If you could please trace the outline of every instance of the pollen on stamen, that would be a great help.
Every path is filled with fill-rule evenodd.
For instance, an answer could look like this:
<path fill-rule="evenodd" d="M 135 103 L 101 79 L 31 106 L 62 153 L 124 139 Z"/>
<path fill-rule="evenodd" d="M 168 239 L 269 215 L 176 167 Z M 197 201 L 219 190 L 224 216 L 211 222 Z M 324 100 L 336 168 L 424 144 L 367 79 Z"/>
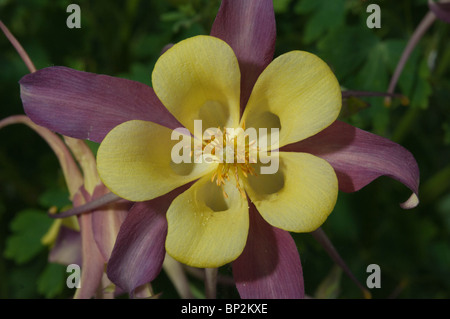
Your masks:
<path fill-rule="evenodd" d="M 259 148 L 255 146 L 256 140 L 251 140 L 248 133 L 243 134 L 243 143 L 245 143 L 243 150 L 238 147 L 242 141 L 242 134 L 239 140 L 239 134 L 244 131 L 239 131 L 235 135 L 232 130 L 226 130 L 224 135 L 219 127 L 215 133 L 213 130 L 206 130 L 206 139 L 202 144 L 202 152 L 206 149 L 210 151 L 209 154 L 203 155 L 205 160 L 207 156 L 210 161 L 220 163 L 211 178 L 211 181 L 221 188 L 225 198 L 229 198 L 224 188 L 226 181 L 230 181 L 230 174 L 234 175 L 236 182 L 236 187 L 243 198 L 246 198 L 246 194 L 240 183 L 240 173 L 246 178 L 250 175 L 256 175 L 255 170 L 252 166 L 257 161 L 252 157 Z M 242 126 L 242 129 L 245 130 L 245 121 Z"/>

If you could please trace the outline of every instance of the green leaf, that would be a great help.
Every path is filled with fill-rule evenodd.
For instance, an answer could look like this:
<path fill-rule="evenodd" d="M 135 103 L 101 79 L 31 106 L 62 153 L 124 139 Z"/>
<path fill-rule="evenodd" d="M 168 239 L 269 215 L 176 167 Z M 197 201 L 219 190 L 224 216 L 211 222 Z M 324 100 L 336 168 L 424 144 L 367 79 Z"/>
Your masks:
<path fill-rule="evenodd" d="M 39 198 L 39 204 L 43 206 L 44 207 L 50 207 L 55 206 L 60 209 L 67 206 L 72 204 L 70 200 L 68 191 L 66 189 L 56 188 L 54 189 L 49 189 L 44 192 Z"/>
<path fill-rule="evenodd" d="M 347 85 L 358 90 L 370 90 L 382 92 L 385 91 L 388 86 L 389 78 L 389 72 L 386 64 L 388 53 L 388 51 L 385 43 L 378 41 L 371 49 L 368 55 L 368 58 L 359 73 L 354 76 L 353 83 Z M 389 109 L 385 107 L 382 98 L 371 98 L 366 100 L 370 101 L 371 107 L 367 109 L 367 113 L 372 121 L 374 133 L 381 135 L 385 135 L 390 120 L 389 113 Z"/>
<path fill-rule="evenodd" d="M 52 298 L 60 294 L 63 290 L 65 286 L 66 282 L 65 278 L 66 270 L 66 266 L 58 264 L 53 263 L 49 263 L 39 277 L 37 283 L 37 288 L 39 293 L 43 295 L 47 298 Z"/>
<path fill-rule="evenodd" d="M 273 4 L 275 13 L 285 13 L 288 9 L 289 5 L 291 1 L 292 0 L 277 0 L 276 2 L 275 0 Z"/>
<path fill-rule="evenodd" d="M 304 14 L 309 18 L 305 28 L 304 39 L 305 43 L 310 43 L 316 40 L 328 31 L 336 28 L 343 24 L 345 16 L 345 0 L 335 0 L 331 1 L 327 0 L 317 0 L 313 1 L 307 0 L 303 0 L 296 5 L 294 12 L 298 14 Z"/>
<path fill-rule="evenodd" d="M 8 286 L 10 290 L 10 294 L 8 298 L 28 299 L 32 299 L 39 298 L 36 285 L 36 279 L 39 275 L 43 268 L 43 263 L 45 260 L 38 258 L 34 262 L 19 266 L 9 269 L 8 273 L 7 278 L 2 278 L 2 285 Z"/>
<path fill-rule="evenodd" d="M 372 49 L 375 47 L 378 41 L 377 37 L 369 29 L 358 26 L 343 26 L 330 31 L 330 32 L 318 41 L 318 48 L 320 51 L 320 57 L 330 65 L 342 85 L 346 78 L 352 79 L 360 66 L 363 65 Z M 345 86 L 353 90 L 357 89 L 346 84 Z M 369 88 L 370 90 L 374 90 L 373 88 Z"/>
<path fill-rule="evenodd" d="M 42 211 L 30 209 L 19 212 L 10 224 L 10 228 L 13 233 L 6 241 L 6 248 L 4 252 L 5 257 L 13 260 L 18 264 L 23 264 L 29 261 L 34 257 L 41 252 L 44 247 L 41 243 L 41 238 L 47 231 L 52 223 L 51 219 L 47 217 L 46 213 Z"/>
<path fill-rule="evenodd" d="M 385 91 L 388 85 L 389 77 L 389 73 L 388 68 L 386 64 L 388 57 L 388 49 L 385 43 L 378 41 L 370 50 L 368 57 L 363 67 L 357 76 L 355 86 L 357 82 L 361 87 L 357 89 L 366 90 L 381 91 L 381 92 Z"/>

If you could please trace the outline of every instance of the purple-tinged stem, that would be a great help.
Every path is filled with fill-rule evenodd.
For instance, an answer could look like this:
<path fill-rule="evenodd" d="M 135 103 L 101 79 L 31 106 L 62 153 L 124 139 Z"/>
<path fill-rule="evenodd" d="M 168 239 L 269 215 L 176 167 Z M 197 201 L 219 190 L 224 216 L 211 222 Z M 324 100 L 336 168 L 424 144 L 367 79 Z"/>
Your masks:
<path fill-rule="evenodd" d="M 370 299 L 371 295 L 369 291 L 358 281 L 349 268 L 345 262 L 341 257 L 328 237 L 322 229 L 319 228 L 311 233 L 313 237 L 317 240 L 326 251 L 334 262 L 341 267 L 348 276 L 360 289 L 363 293 L 366 299 Z"/>
<path fill-rule="evenodd" d="M 0 27 L 5 35 L 16 50 L 20 56 L 30 72 L 32 73 L 36 72 L 36 69 L 33 63 L 26 52 L 21 45 L 9 30 L 3 23 L 0 19 Z"/>
<path fill-rule="evenodd" d="M 422 20 L 414 32 L 404 50 L 395 70 L 390 82 L 387 93 L 393 93 L 396 85 L 404 67 L 412 52 L 424 34 L 433 23 L 436 19 L 436 17 L 430 10 Z M 392 99 L 388 96 L 385 100 L 385 105 L 390 105 Z"/>
<path fill-rule="evenodd" d="M 103 206 L 117 201 L 121 199 L 121 198 L 113 193 L 108 193 L 99 198 L 89 202 L 83 205 L 78 206 L 58 214 L 53 214 L 49 213 L 48 216 L 55 219 L 60 218 L 65 218 L 70 216 L 77 215 L 88 212 Z"/>

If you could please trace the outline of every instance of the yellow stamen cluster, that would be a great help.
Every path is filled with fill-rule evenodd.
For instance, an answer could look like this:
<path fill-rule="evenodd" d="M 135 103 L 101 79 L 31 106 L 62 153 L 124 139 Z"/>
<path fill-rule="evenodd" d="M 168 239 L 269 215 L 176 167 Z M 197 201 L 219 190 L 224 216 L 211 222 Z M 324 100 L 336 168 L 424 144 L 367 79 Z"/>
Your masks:
<path fill-rule="evenodd" d="M 211 179 L 211 182 L 215 182 L 216 185 L 221 187 L 225 197 L 228 198 L 228 194 L 224 191 L 224 184 L 230 180 L 230 174 L 234 174 L 236 181 L 236 186 L 243 198 L 247 198 L 245 192 L 241 186 L 239 177 L 241 173 L 244 177 L 248 177 L 250 175 L 257 175 L 252 164 L 256 163 L 256 159 L 252 158 L 252 154 L 256 154 L 257 150 L 256 144 L 256 140 L 250 141 L 249 135 L 245 134 L 243 137 L 239 134 L 244 134 L 245 127 L 244 125 L 243 130 L 238 130 L 238 134 L 229 134 L 227 130 L 225 130 L 225 134 L 215 134 L 203 141 L 202 151 L 208 150 L 212 156 L 207 157 L 211 161 L 218 162 L 219 164 Z M 219 127 L 216 132 L 221 132 Z M 244 145 L 239 145 L 240 143 L 244 143 Z"/>

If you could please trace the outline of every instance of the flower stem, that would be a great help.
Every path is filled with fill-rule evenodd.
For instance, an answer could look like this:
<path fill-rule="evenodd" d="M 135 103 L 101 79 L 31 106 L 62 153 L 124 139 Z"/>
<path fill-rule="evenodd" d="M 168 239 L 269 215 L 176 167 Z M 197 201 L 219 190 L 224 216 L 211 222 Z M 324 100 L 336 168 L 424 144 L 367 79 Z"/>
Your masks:
<path fill-rule="evenodd" d="M 36 72 L 36 69 L 33 63 L 26 52 L 18 41 L 5 25 L 4 25 L 2 21 L 0 19 L 0 28 L 13 46 L 16 50 L 31 73 Z"/>
<path fill-rule="evenodd" d="M 166 254 L 163 265 L 164 270 L 167 275 L 174 285 L 179 295 L 183 299 L 193 299 L 194 297 L 191 291 L 188 279 L 184 270 L 183 265 L 171 257 L 170 255 Z"/>
<path fill-rule="evenodd" d="M 74 208 L 68 210 L 58 214 L 53 214 L 49 213 L 48 216 L 55 219 L 58 218 L 65 218 L 70 216 L 77 215 L 88 212 L 106 205 L 117 201 L 122 199 L 113 193 L 108 193 L 98 198 L 83 205 L 74 207 Z"/>
<path fill-rule="evenodd" d="M 184 264 L 184 268 L 188 274 L 203 281 L 204 281 L 206 276 L 204 271 L 202 269 L 188 266 Z M 217 283 L 218 285 L 222 285 L 234 287 L 235 286 L 235 282 L 233 278 L 234 277 L 217 274 Z"/>
<path fill-rule="evenodd" d="M 205 290 L 206 298 L 209 299 L 216 299 L 217 284 L 217 280 L 218 268 L 206 268 L 205 271 Z"/>
<path fill-rule="evenodd" d="M 396 85 L 398 81 L 404 67 L 409 57 L 416 46 L 424 34 L 433 23 L 436 19 L 436 17 L 430 10 L 422 20 L 414 32 L 404 50 L 395 70 L 390 82 L 387 93 L 393 93 Z M 391 99 L 390 97 L 386 97 L 385 102 L 386 105 L 390 105 Z"/>
<path fill-rule="evenodd" d="M 339 254 L 330 240 L 323 230 L 319 228 L 311 233 L 314 238 L 319 242 L 329 255 L 334 262 L 341 267 L 348 276 L 359 288 L 363 294 L 366 299 L 370 299 L 371 295 L 369 291 L 358 281 L 349 268 L 345 262 Z"/>

